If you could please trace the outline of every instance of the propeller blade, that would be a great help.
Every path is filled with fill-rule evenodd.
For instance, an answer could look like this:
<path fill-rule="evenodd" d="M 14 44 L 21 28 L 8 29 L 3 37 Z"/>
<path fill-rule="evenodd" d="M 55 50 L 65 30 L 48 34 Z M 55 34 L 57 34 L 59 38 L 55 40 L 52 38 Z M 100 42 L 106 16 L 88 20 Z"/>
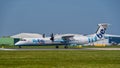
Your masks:
<path fill-rule="evenodd" d="M 52 32 L 50 40 L 53 42 L 54 42 L 54 36 Z"/>

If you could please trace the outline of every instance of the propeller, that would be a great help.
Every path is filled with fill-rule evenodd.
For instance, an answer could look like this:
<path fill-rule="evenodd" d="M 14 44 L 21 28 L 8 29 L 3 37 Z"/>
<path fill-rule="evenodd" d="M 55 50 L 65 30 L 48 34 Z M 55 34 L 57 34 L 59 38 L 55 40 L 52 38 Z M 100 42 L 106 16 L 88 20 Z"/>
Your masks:
<path fill-rule="evenodd" d="M 45 34 L 43 34 L 42 37 L 45 38 Z"/>
<path fill-rule="evenodd" d="M 52 32 L 50 40 L 53 42 L 54 42 L 54 36 Z"/>

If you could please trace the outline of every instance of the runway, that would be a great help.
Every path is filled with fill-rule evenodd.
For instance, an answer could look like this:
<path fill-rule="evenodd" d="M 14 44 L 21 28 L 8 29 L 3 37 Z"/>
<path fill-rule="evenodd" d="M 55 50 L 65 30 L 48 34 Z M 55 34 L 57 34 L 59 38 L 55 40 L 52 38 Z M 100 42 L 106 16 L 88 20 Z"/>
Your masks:
<path fill-rule="evenodd" d="M 22 49 L 16 48 L 0 48 L 1 51 L 22 51 L 26 50 L 24 51 L 28 50 L 26 51 L 37 50 L 120 50 L 120 48 L 74 48 L 62 49 L 63 48 L 58 49 L 54 48 L 43 48 L 45 49 L 41 48 L 33 48 L 35 49 L 31 48 L 20 48 Z"/>

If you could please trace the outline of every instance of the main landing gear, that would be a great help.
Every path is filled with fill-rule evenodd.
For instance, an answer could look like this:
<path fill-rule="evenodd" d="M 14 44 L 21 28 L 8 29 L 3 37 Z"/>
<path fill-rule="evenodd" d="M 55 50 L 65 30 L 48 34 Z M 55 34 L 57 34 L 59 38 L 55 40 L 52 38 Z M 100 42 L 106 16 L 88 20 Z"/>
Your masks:
<path fill-rule="evenodd" d="M 20 45 L 19 48 L 22 48 Z"/>
<path fill-rule="evenodd" d="M 59 48 L 58 44 L 57 46 L 56 44 L 56 48 Z"/>
<path fill-rule="evenodd" d="M 66 45 L 63 47 L 66 49 L 69 47 Z"/>
<path fill-rule="evenodd" d="M 66 45 L 63 47 L 66 49 L 69 47 Z M 56 46 L 57 50 L 59 47 L 57 44 Z"/>

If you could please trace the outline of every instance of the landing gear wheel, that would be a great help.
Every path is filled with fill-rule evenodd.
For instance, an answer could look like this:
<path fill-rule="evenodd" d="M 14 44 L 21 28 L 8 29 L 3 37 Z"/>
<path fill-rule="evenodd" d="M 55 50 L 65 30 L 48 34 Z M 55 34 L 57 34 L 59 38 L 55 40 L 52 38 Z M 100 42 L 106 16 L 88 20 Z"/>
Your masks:
<path fill-rule="evenodd" d="M 59 48 L 59 46 L 56 46 L 56 48 Z"/>
<path fill-rule="evenodd" d="M 66 48 L 68 48 L 67 44 L 64 48 L 68 49 Z"/>
<path fill-rule="evenodd" d="M 19 48 L 22 48 L 20 45 Z"/>

